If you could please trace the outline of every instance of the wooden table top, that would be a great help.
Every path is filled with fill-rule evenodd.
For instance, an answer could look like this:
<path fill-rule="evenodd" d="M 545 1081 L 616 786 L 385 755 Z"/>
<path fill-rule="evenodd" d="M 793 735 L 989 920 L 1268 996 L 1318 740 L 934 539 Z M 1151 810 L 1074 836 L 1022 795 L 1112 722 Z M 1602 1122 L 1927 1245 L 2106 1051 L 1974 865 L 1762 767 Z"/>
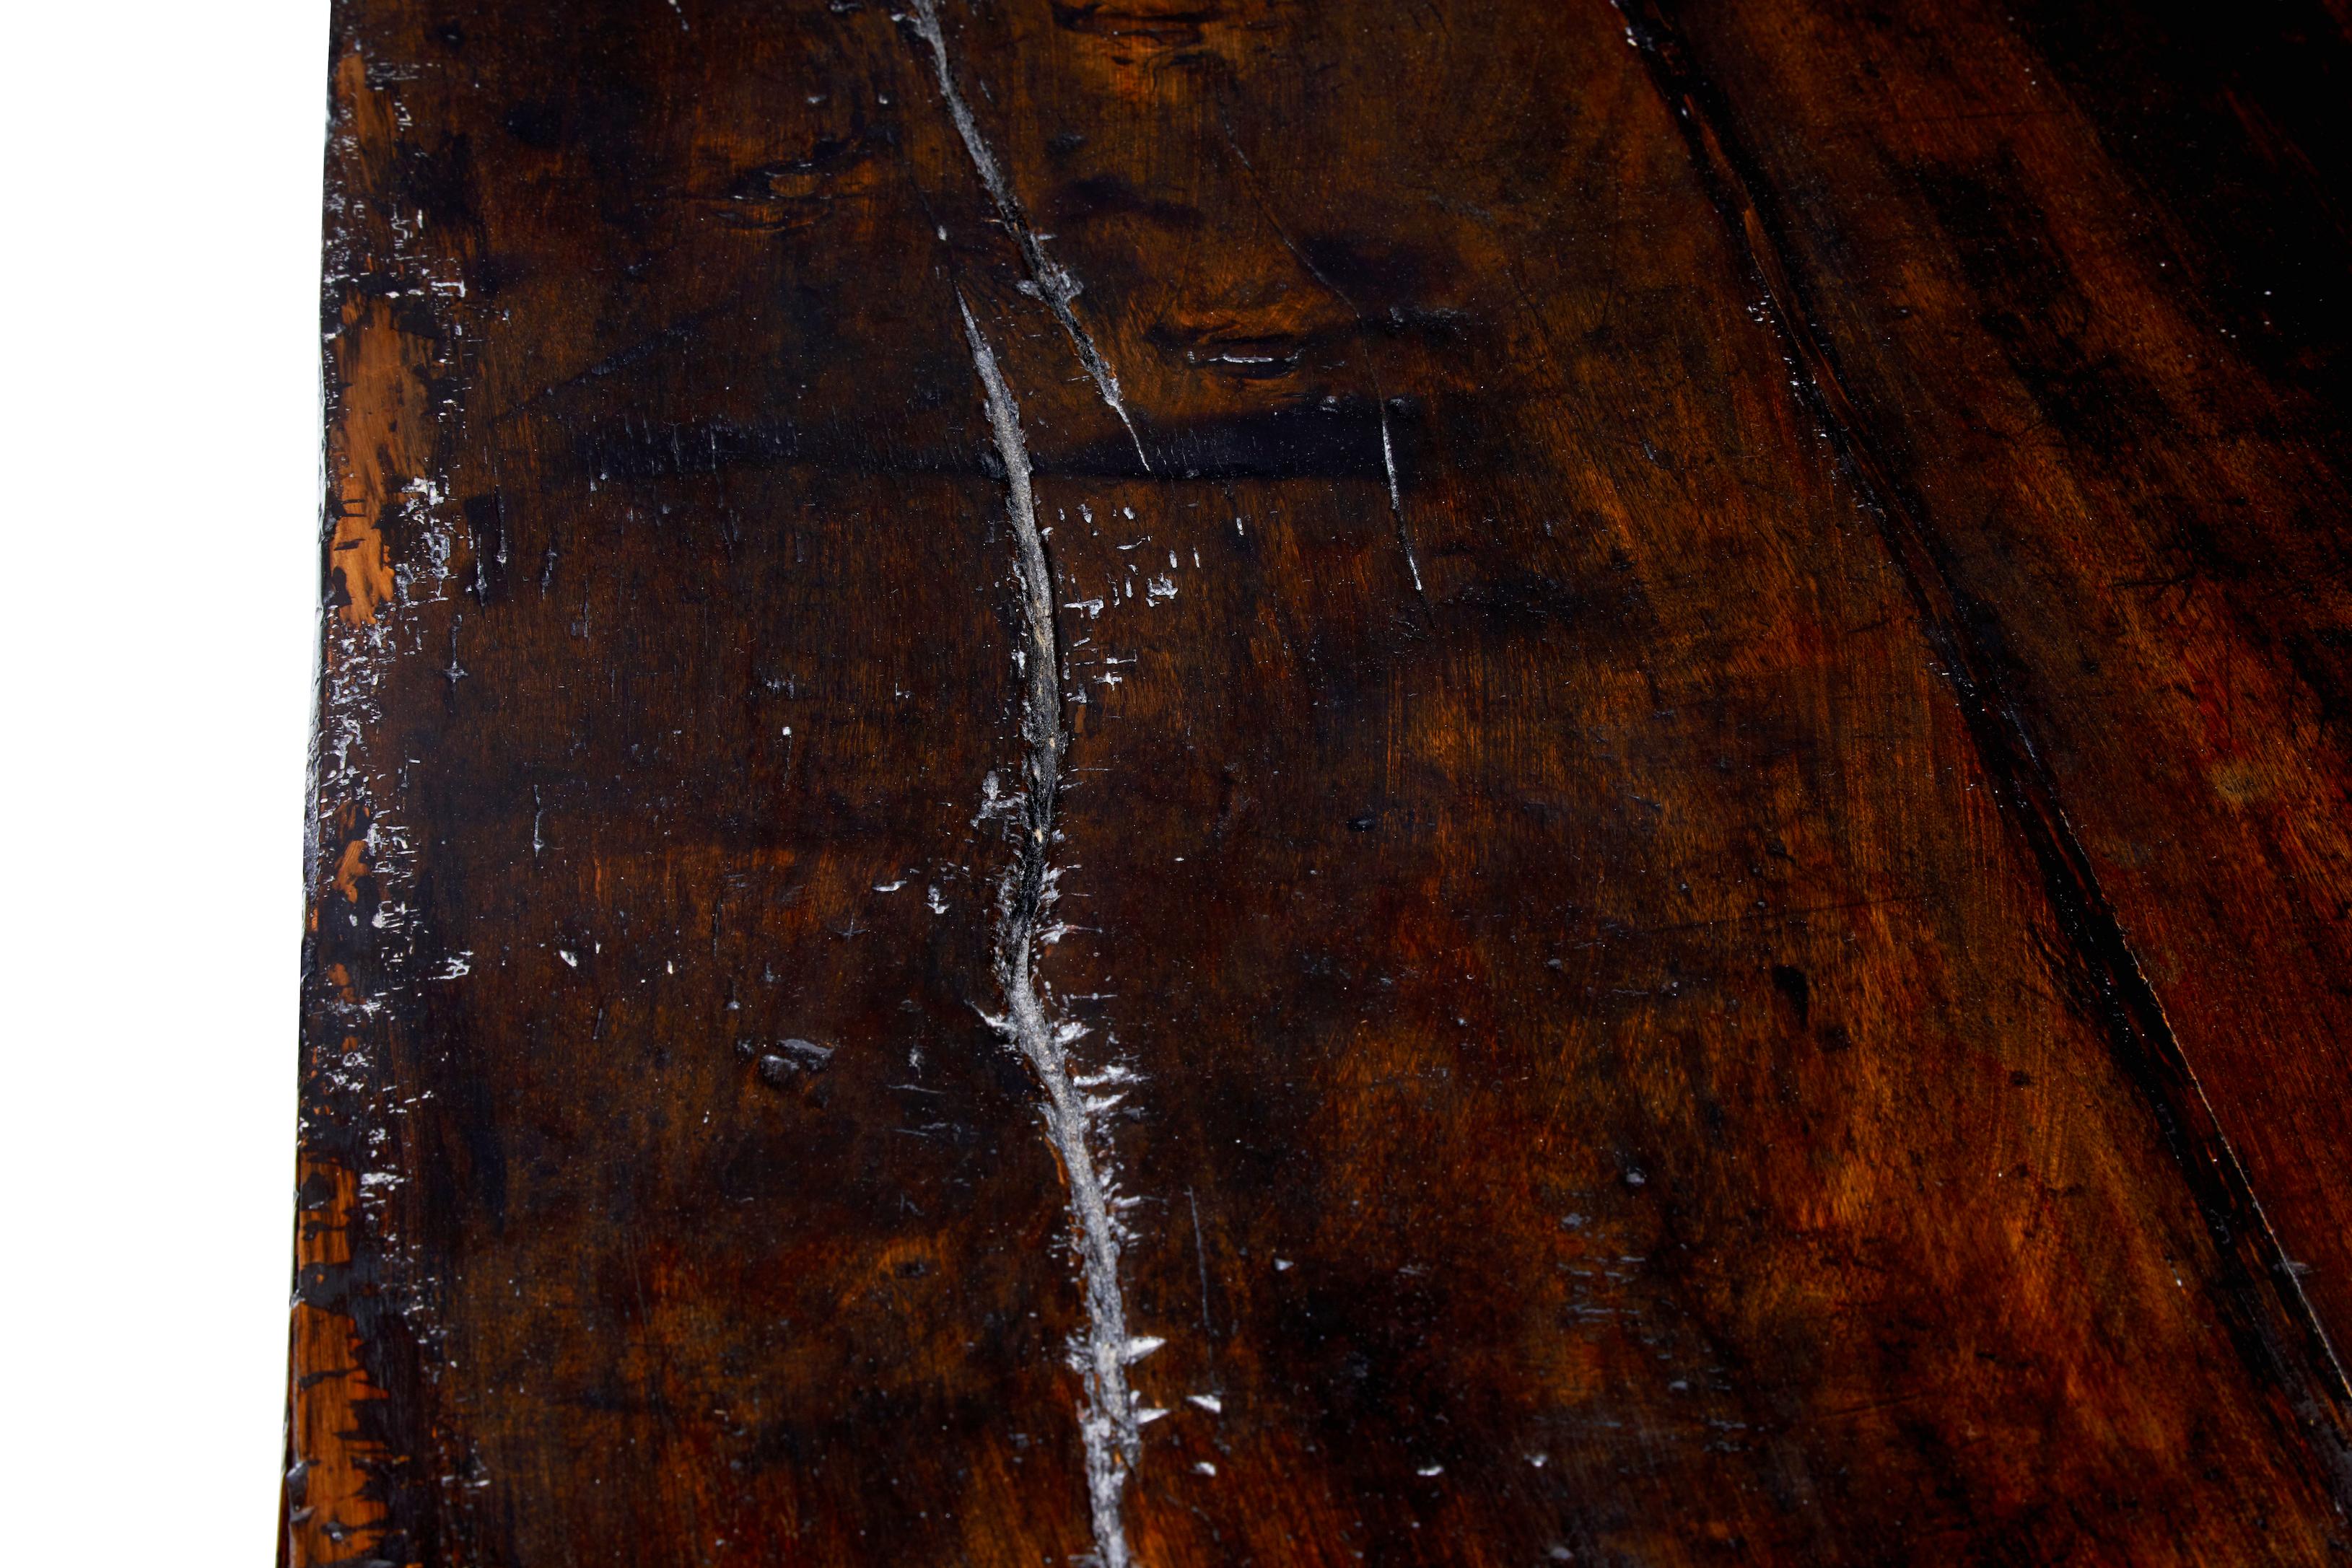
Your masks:
<path fill-rule="evenodd" d="M 2189 10 L 2105 0 L 338 0 L 325 203 L 326 505 L 284 1564 L 445 1565 L 2342 1563 L 2352 1551 L 2352 16 L 2339 0 Z"/>

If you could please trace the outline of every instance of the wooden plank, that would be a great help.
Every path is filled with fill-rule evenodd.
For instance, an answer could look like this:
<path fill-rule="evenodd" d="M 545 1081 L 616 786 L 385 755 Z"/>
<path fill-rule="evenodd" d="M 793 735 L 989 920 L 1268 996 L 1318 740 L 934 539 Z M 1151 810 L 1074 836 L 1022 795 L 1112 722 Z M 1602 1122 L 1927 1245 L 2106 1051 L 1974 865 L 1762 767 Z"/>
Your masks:
<path fill-rule="evenodd" d="M 1809 393 L 1940 627 L 1939 649 L 2023 822 L 2084 977 L 2099 994 L 2120 1064 L 2144 1086 L 2231 1265 L 2264 1364 L 2293 1387 L 2339 1474 L 2351 1455 L 2352 1388 L 2325 1325 L 2351 1312 L 2344 1186 L 2330 1151 L 2345 1134 L 2345 754 L 2339 725 L 2344 574 L 2330 520 L 2343 516 L 2343 319 L 2327 266 L 2344 241 L 2328 84 L 2352 68 L 2342 30 L 2322 10 L 2283 11 L 2255 31 L 2209 17 L 1954 7 L 1934 36 L 1833 7 L 1819 16 L 1636 13 L 1638 28 L 1788 332 Z"/>
<path fill-rule="evenodd" d="M 987 5 L 343 2 L 336 18 L 327 247 L 330 485 L 286 1562 L 299 1563 L 1103 1563 L 2326 1559 L 2341 1549 L 2343 1388 L 2326 1335 L 2345 1176 L 2336 1146 L 2335 728 L 2315 692 L 2342 590 L 2326 356 L 2279 364 L 2179 314 L 2186 289 L 2105 246 L 2161 167 L 2116 147 L 2162 51 L 2116 63 L 2059 20 L 1935 9 L 1975 52 L 1926 87 L 1936 48 L 1861 12 L 1130 0 Z M 2193 593 L 2137 586 L 2167 527 L 2193 528 L 2243 567 L 2199 566 Z M 2064 131 L 1985 129 L 1971 94 L 2063 96 Z M 2109 411 L 2123 356 L 2145 358 L 2168 440 Z M 2200 267 L 2251 266 L 2209 206 Z M 2063 63 L 2019 88 L 1984 38 Z M 2099 289 L 2051 292 L 2076 247 L 2104 258 Z"/>

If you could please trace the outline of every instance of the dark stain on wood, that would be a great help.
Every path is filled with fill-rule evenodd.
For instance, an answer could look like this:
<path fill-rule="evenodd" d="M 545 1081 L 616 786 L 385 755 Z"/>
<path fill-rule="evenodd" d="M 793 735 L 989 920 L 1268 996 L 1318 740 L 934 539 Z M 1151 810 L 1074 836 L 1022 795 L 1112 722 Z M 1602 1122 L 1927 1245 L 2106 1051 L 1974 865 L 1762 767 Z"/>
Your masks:
<path fill-rule="evenodd" d="M 2323 0 L 2233 16 L 2095 5 L 1180 3 L 340 0 L 333 36 L 324 286 L 327 457 L 285 1563 L 2338 1562 L 2352 1552 L 2347 1067 L 2352 560 L 2345 547 L 2345 15 Z"/>

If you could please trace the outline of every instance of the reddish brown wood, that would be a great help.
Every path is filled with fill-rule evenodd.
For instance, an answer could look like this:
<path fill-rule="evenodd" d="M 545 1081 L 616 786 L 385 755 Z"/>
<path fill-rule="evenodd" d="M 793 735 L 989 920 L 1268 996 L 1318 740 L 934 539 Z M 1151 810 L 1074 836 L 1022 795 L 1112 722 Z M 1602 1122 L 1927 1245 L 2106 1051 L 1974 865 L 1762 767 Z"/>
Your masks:
<path fill-rule="evenodd" d="M 286 1561 L 296 1563 L 1242 1563 L 2333 1561 L 2347 1550 L 2343 1099 L 2343 223 L 2326 120 L 2347 40 L 2326 13 L 2185 20 L 2107 10 L 1396 3 L 592 4 L 346 0 L 338 12 L 328 207 L 329 520 Z M 1085 1140 L 1126 1197 L 1115 1291 L 1147 1423 L 1091 1514 L 1080 1411 L 1118 1403 L 1068 1364 L 1108 1320 L 1080 1270 L 1087 1179 L 1042 1109 L 1066 1085 L 1004 1030 L 1030 913 L 1040 996 L 1080 1075 L 1127 1067 Z M 1024 460 L 1055 603 L 1056 657 L 1025 663 Z"/>

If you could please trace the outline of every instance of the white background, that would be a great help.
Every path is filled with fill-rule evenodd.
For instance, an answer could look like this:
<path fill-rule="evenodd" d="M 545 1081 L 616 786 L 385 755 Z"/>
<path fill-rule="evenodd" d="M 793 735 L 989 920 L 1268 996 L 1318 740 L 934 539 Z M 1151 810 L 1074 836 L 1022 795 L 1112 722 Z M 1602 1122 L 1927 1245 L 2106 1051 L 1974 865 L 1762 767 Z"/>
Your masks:
<path fill-rule="evenodd" d="M 318 256 L 327 61 L 325 0 L 12 5 L 0 29 L 0 1563 L 32 1565 L 268 1563 L 274 1548 L 289 1298 L 305 749 L 313 673 L 319 499 Z"/>

